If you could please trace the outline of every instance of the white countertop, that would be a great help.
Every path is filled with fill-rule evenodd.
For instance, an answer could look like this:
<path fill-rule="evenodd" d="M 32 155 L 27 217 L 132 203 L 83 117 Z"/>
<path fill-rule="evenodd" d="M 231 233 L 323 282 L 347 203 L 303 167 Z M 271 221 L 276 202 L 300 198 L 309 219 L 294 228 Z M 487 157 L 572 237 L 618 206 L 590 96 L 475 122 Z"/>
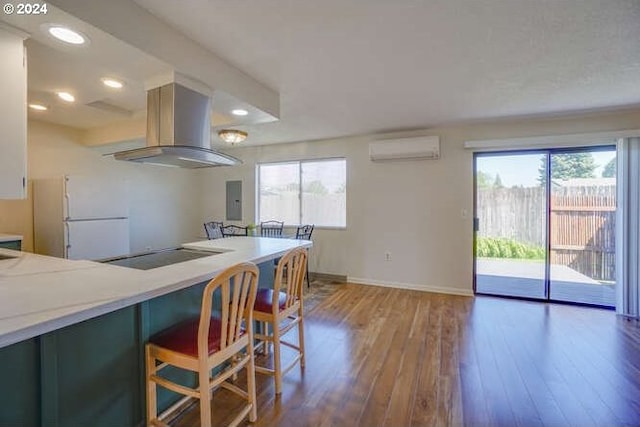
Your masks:
<path fill-rule="evenodd" d="M 18 241 L 22 241 L 22 236 L 20 235 L 6 234 L 0 233 L 0 242 Z"/>
<path fill-rule="evenodd" d="M 194 285 L 209 280 L 223 269 L 240 262 L 248 261 L 259 263 L 279 257 L 292 248 L 313 246 L 310 241 L 276 238 L 231 237 L 223 239 L 209 240 L 184 244 L 183 247 L 222 253 L 148 270 L 139 270 L 87 261 L 76 261 L 44 256 L 0 248 L 0 254 L 18 256 L 14 259 L 0 260 L 0 348 L 76 323 Z"/>

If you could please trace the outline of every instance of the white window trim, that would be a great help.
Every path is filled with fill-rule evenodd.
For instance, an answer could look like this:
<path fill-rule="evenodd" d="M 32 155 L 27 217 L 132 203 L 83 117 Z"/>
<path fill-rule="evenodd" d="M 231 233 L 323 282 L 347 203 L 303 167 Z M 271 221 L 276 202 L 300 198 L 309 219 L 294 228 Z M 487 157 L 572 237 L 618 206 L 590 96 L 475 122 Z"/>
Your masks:
<path fill-rule="evenodd" d="M 255 215 L 256 221 L 260 221 L 260 175 L 259 171 L 261 166 L 266 165 L 279 165 L 290 164 L 315 163 L 325 161 L 343 160 L 347 169 L 345 178 L 348 182 L 348 161 L 346 157 L 322 157 L 324 158 L 304 159 L 257 162 L 255 166 Z M 348 215 L 346 215 L 344 226 L 313 225 L 315 229 L 332 230 L 346 230 L 348 225 Z M 299 210 L 301 216 L 302 214 L 302 205 L 301 188 L 300 186 L 299 201 Z M 305 224 L 285 224 L 283 228 L 295 228 Z M 302 168 L 299 166 L 299 180 L 301 186 L 302 184 Z"/>
<path fill-rule="evenodd" d="M 552 148 L 565 148 L 604 145 L 608 142 L 616 145 L 617 171 L 617 195 L 618 205 L 616 213 L 616 312 L 621 315 L 640 318 L 640 129 L 624 130 L 593 133 L 544 136 L 465 141 L 464 148 L 477 152 L 530 150 Z"/>
<path fill-rule="evenodd" d="M 602 145 L 606 145 L 614 142 L 622 138 L 627 138 L 640 136 L 640 129 L 630 130 L 577 134 L 541 136 L 480 140 L 470 140 L 464 142 L 464 148 L 475 152 L 490 151 L 517 150 L 527 150 L 543 148 L 559 148 L 582 147 Z"/>

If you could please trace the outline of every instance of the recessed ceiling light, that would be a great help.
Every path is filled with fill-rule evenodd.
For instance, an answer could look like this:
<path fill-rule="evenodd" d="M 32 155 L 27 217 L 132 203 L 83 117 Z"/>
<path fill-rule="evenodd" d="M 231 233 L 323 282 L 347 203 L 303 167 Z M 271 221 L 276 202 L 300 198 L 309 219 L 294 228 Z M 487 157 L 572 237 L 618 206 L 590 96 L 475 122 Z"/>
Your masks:
<path fill-rule="evenodd" d="M 104 85 L 110 88 L 119 89 L 123 87 L 123 83 L 122 82 L 112 78 L 102 78 L 102 81 Z"/>
<path fill-rule="evenodd" d="M 39 111 L 46 111 L 48 108 L 45 106 L 41 104 L 31 103 L 33 104 L 29 104 L 29 107 L 34 110 Z"/>
<path fill-rule="evenodd" d="M 67 102 L 73 102 L 75 101 L 75 97 L 71 94 L 67 92 L 58 92 L 57 94 L 59 98 Z"/>
<path fill-rule="evenodd" d="M 57 25 L 52 25 L 48 27 L 48 33 L 57 39 L 70 44 L 79 45 L 84 44 L 87 40 L 85 36 L 78 32 L 70 29 L 66 27 Z"/>
<path fill-rule="evenodd" d="M 244 109 L 235 109 L 231 111 L 232 114 L 238 116 L 244 116 L 248 115 L 248 111 Z"/>

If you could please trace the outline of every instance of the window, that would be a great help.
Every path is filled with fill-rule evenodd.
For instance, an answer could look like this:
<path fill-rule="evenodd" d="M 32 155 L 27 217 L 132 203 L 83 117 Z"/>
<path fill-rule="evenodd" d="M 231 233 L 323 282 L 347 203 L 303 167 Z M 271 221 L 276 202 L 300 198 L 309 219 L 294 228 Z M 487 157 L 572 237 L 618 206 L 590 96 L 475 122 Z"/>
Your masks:
<path fill-rule="evenodd" d="M 303 161 L 259 164 L 257 173 L 258 181 L 258 215 L 259 221 L 278 220 L 290 225 L 307 224 L 329 227 L 346 227 L 346 159 L 330 159 L 325 160 Z"/>

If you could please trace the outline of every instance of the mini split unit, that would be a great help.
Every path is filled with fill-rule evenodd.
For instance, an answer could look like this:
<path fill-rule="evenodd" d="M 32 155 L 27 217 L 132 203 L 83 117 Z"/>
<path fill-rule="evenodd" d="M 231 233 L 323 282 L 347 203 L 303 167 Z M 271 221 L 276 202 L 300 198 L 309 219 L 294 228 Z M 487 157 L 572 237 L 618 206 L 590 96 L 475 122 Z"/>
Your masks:
<path fill-rule="evenodd" d="M 424 136 L 418 137 L 406 138 L 383 140 L 370 143 L 369 148 L 369 153 L 371 161 L 401 160 L 434 159 L 439 159 L 440 155 L 440 145 L 439 136 Z"/>

